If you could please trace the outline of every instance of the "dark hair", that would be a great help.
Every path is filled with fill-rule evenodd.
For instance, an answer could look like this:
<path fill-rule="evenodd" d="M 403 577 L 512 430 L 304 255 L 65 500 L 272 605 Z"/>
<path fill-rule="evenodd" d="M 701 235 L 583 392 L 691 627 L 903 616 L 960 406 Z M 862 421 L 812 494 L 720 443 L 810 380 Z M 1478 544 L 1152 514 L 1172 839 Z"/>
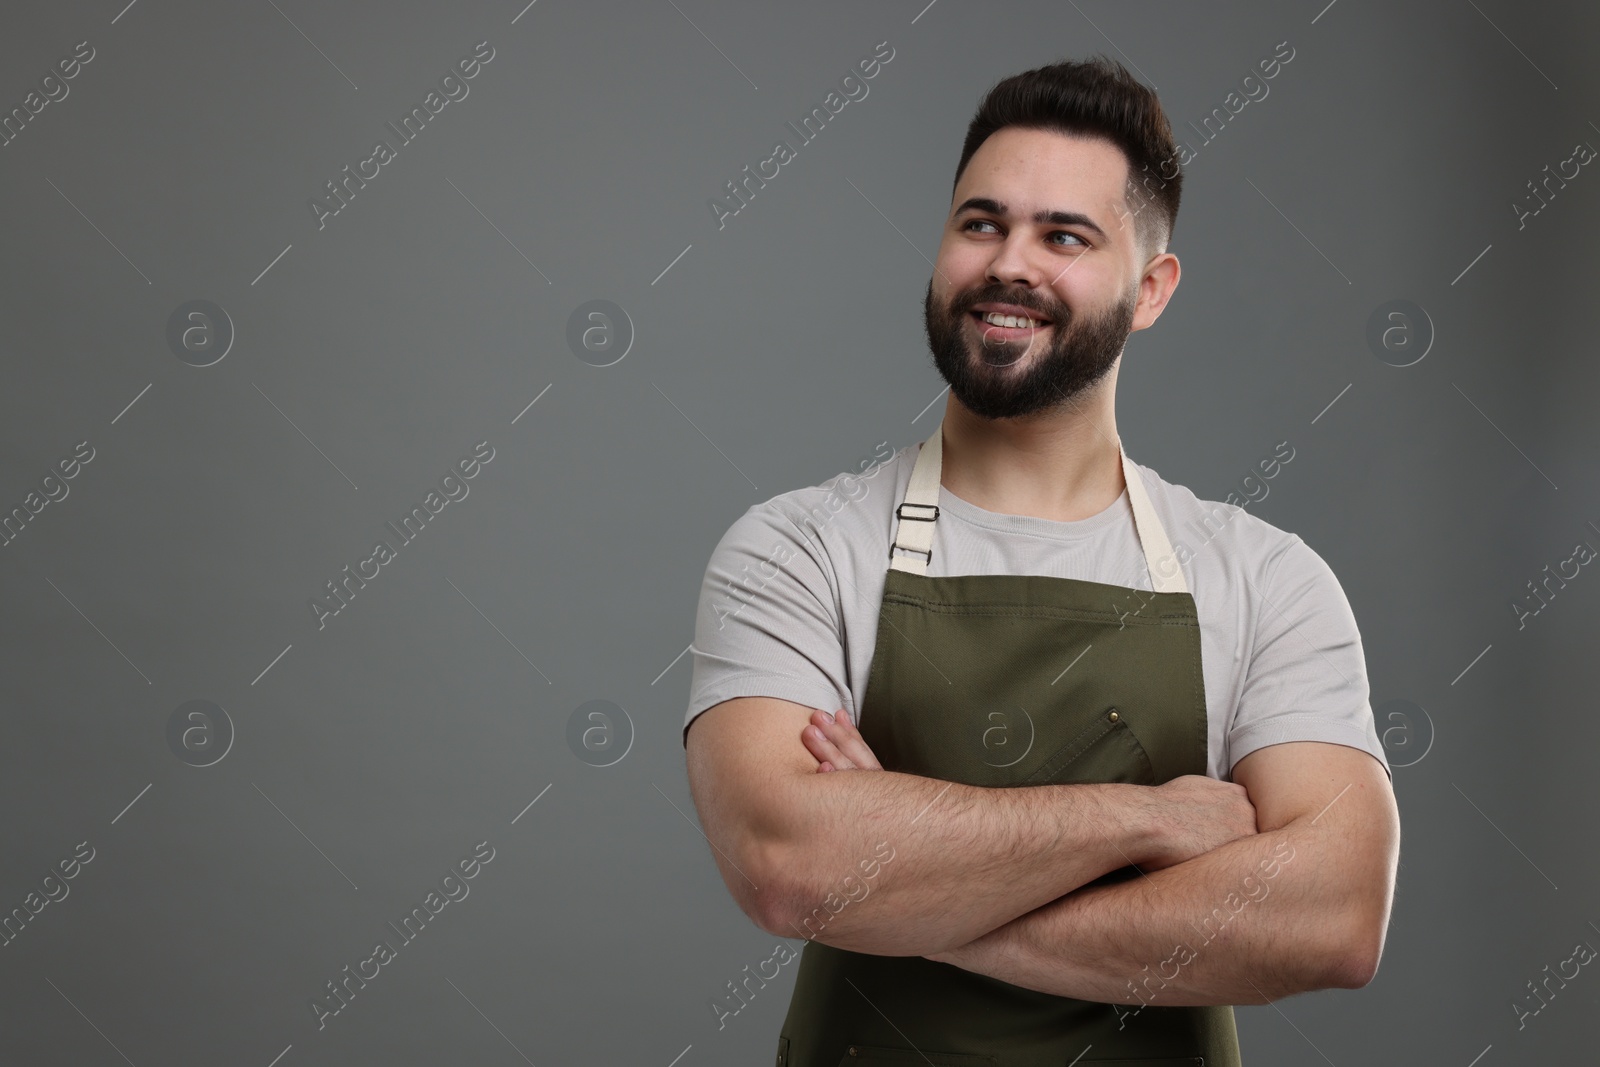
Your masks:
<path fill-rule="evenodd" d="M 1121 64 L 1099 54 L 1083 62 L 1063 61 L 1007 77 L 990 88 L 969 125 L 951 194 L 974 153 L 989 136 L 1005 127 L 1043 129 L 1103 139 L 1118 147 L 1127 159 L 1129 176 L 1125 192 L 1133 219 L 1135 237 L 1148 256 L 1165 251 L 1175 223 L 1183 181 L 1170 124 L 1154 92 L 1135 79 Z"/>

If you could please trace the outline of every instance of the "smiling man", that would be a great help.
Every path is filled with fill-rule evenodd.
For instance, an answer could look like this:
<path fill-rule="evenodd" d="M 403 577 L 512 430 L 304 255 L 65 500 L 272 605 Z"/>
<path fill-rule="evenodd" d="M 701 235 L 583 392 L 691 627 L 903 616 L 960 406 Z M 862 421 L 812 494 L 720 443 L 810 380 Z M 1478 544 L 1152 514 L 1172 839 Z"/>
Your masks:
<path fill-rule="evenodd" d="M 1167 250 L 1182 188 L 1169 125 L 1154 95 L 1113 61 L 1052 64 L 1003 80 L 986 95 L 969 127 L 924 311 L 929 350 L 950 391 L 940 426 L 862 480 L 849 474 L 751 506 L 716 546 L 702 587 L 685 742 L 691 790 L 725 884 L 746 914 L 767 932 L 806 941 L 776 1053 L 779 1067 L 857 1064 L 1240 1063 L 1231 1005 L 1370 982 L 1380 959 L 1394 887 L 1400 830 L 1386 762 L 1374 728 L 1359 632 L 1337 578 L 1304 541 L 1230 505 L 1203 500 L 1126 456 L 1114 421 L 1117 372 L 1127 335 L 1155 324 L 1179 282 L 1179 260 Z M 714 607 L 734 587 L 748 591 L 733 615 Z M 1200 530 L 1198 550 L 1168 534 Z"/>

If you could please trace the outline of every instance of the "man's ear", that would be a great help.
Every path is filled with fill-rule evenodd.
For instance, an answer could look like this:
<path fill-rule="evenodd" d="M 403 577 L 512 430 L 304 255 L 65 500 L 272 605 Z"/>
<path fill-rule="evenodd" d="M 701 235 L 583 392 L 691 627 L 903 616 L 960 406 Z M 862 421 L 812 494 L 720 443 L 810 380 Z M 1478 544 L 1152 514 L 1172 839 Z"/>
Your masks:
<path fill-rule="evenodd" d="M 1153 325 L 1160 316 L 1176 288 L 1181 274 L 1181 269 L 1177 256 L 1164 252 L 1155 256 L 1146 264 L 1139 283 L 1139 292 L 1130 331 L 1141 330 Z"/>

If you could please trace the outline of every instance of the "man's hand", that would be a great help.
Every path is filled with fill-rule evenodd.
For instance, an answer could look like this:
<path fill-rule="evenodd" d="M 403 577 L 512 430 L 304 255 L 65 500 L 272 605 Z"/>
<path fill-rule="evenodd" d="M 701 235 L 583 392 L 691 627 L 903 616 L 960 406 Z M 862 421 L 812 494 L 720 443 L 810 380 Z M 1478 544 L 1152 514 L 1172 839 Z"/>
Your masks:
<path fill-rule="evenodd" d="M 1258 834 L 1257 812 L 1244 786 L 1199 775 L 1183 775 L 1151 790 L 1151 803 L 1156 806 L 1154 817 L 1165 832 L 1157 834 L 1162 846 L 1155 854 L 1138 857 L 1139 866 L 1147 870 L 1158 870 L 1189 860 L 1235 840 Z"/>
<path fill-rule="evenodd" d="M 1152 871 L 1178 864 L 1235 840 L 1258 833 L 1256 811 L 1244 786 L 1199 775 L 1182 775 L 1160 786 L 1144 789 L 1148 813 L 1164 831 L 1158 834 L 1159 847 L 1149 854 L 1130 857 L 1140 868 Z M 815 710 L 802 733 L 802 743 L 819 763 L 818 772 L 859 769 L 882 770 L 881 765 L 843 709 L 833 713 Z"/>
<path fill-rule="evenodd" d="M 1236 763 L 1233 773 L 1256 804 L 1260 830 L 1143 878 L 1081 887 L 970 942 L 927 954 L 929 958 L 1043 993 L 1116 1004 L 1257 1004 L 1312 989 L 1365 987 L 1376 973 L 1386 934 L 1399 851 L 1399 825 L 1392 788 L 1380 761 L 1364 750 L 1329 742 L 1287 742 L 1259 748 Z"/>
<path fill-rule="evenodd" d="M 881 766 L 852 722 L 847 712 L 842 709 L 835 713 L 817 710 L 812 713 L 810 724 L 802 730 L 802 743 L 820 763 L 818 773 L 837 770 L 863 769 L 868 770 L 882 770 Z"/>

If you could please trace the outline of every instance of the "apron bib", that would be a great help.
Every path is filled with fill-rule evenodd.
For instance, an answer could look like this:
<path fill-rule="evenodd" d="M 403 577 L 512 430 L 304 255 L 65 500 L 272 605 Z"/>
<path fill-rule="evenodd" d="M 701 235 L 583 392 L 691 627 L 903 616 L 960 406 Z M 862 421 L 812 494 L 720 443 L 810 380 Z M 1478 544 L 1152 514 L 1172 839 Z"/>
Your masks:
<path fill-rule="evenodd" d="M 921 447 L 897 518 L 872 664 L 857 727 L 885 769 L 984 787 L 1115 782 L 1156 786 L 1180 775 L 1207 773 L 1207 723 L 1198 617 L 1181 569 L 1164 578 L 1155 561 L 1176 559 L 1138 473 L 1118 446 L 1129 499 L 1154 592 L 1053 576 L 1009 575 L 929 576 L 941 473 L 942 423 Z M 804 947 L 777 1054 L 777 1067 L 883 1067 L 887 1065 L 1062 1067 L 1106 1062 L 1128 1067 L 1239 1067 L 1233 1009 L 1228 1006 L 1165 1006 L 1111 1005 L 1042 993 L 918 956 L 882 956 L 852 952 L 811 940 Z M 1101 882 L 1139 876 L 1130 866 L 1101 878 Z"/>

